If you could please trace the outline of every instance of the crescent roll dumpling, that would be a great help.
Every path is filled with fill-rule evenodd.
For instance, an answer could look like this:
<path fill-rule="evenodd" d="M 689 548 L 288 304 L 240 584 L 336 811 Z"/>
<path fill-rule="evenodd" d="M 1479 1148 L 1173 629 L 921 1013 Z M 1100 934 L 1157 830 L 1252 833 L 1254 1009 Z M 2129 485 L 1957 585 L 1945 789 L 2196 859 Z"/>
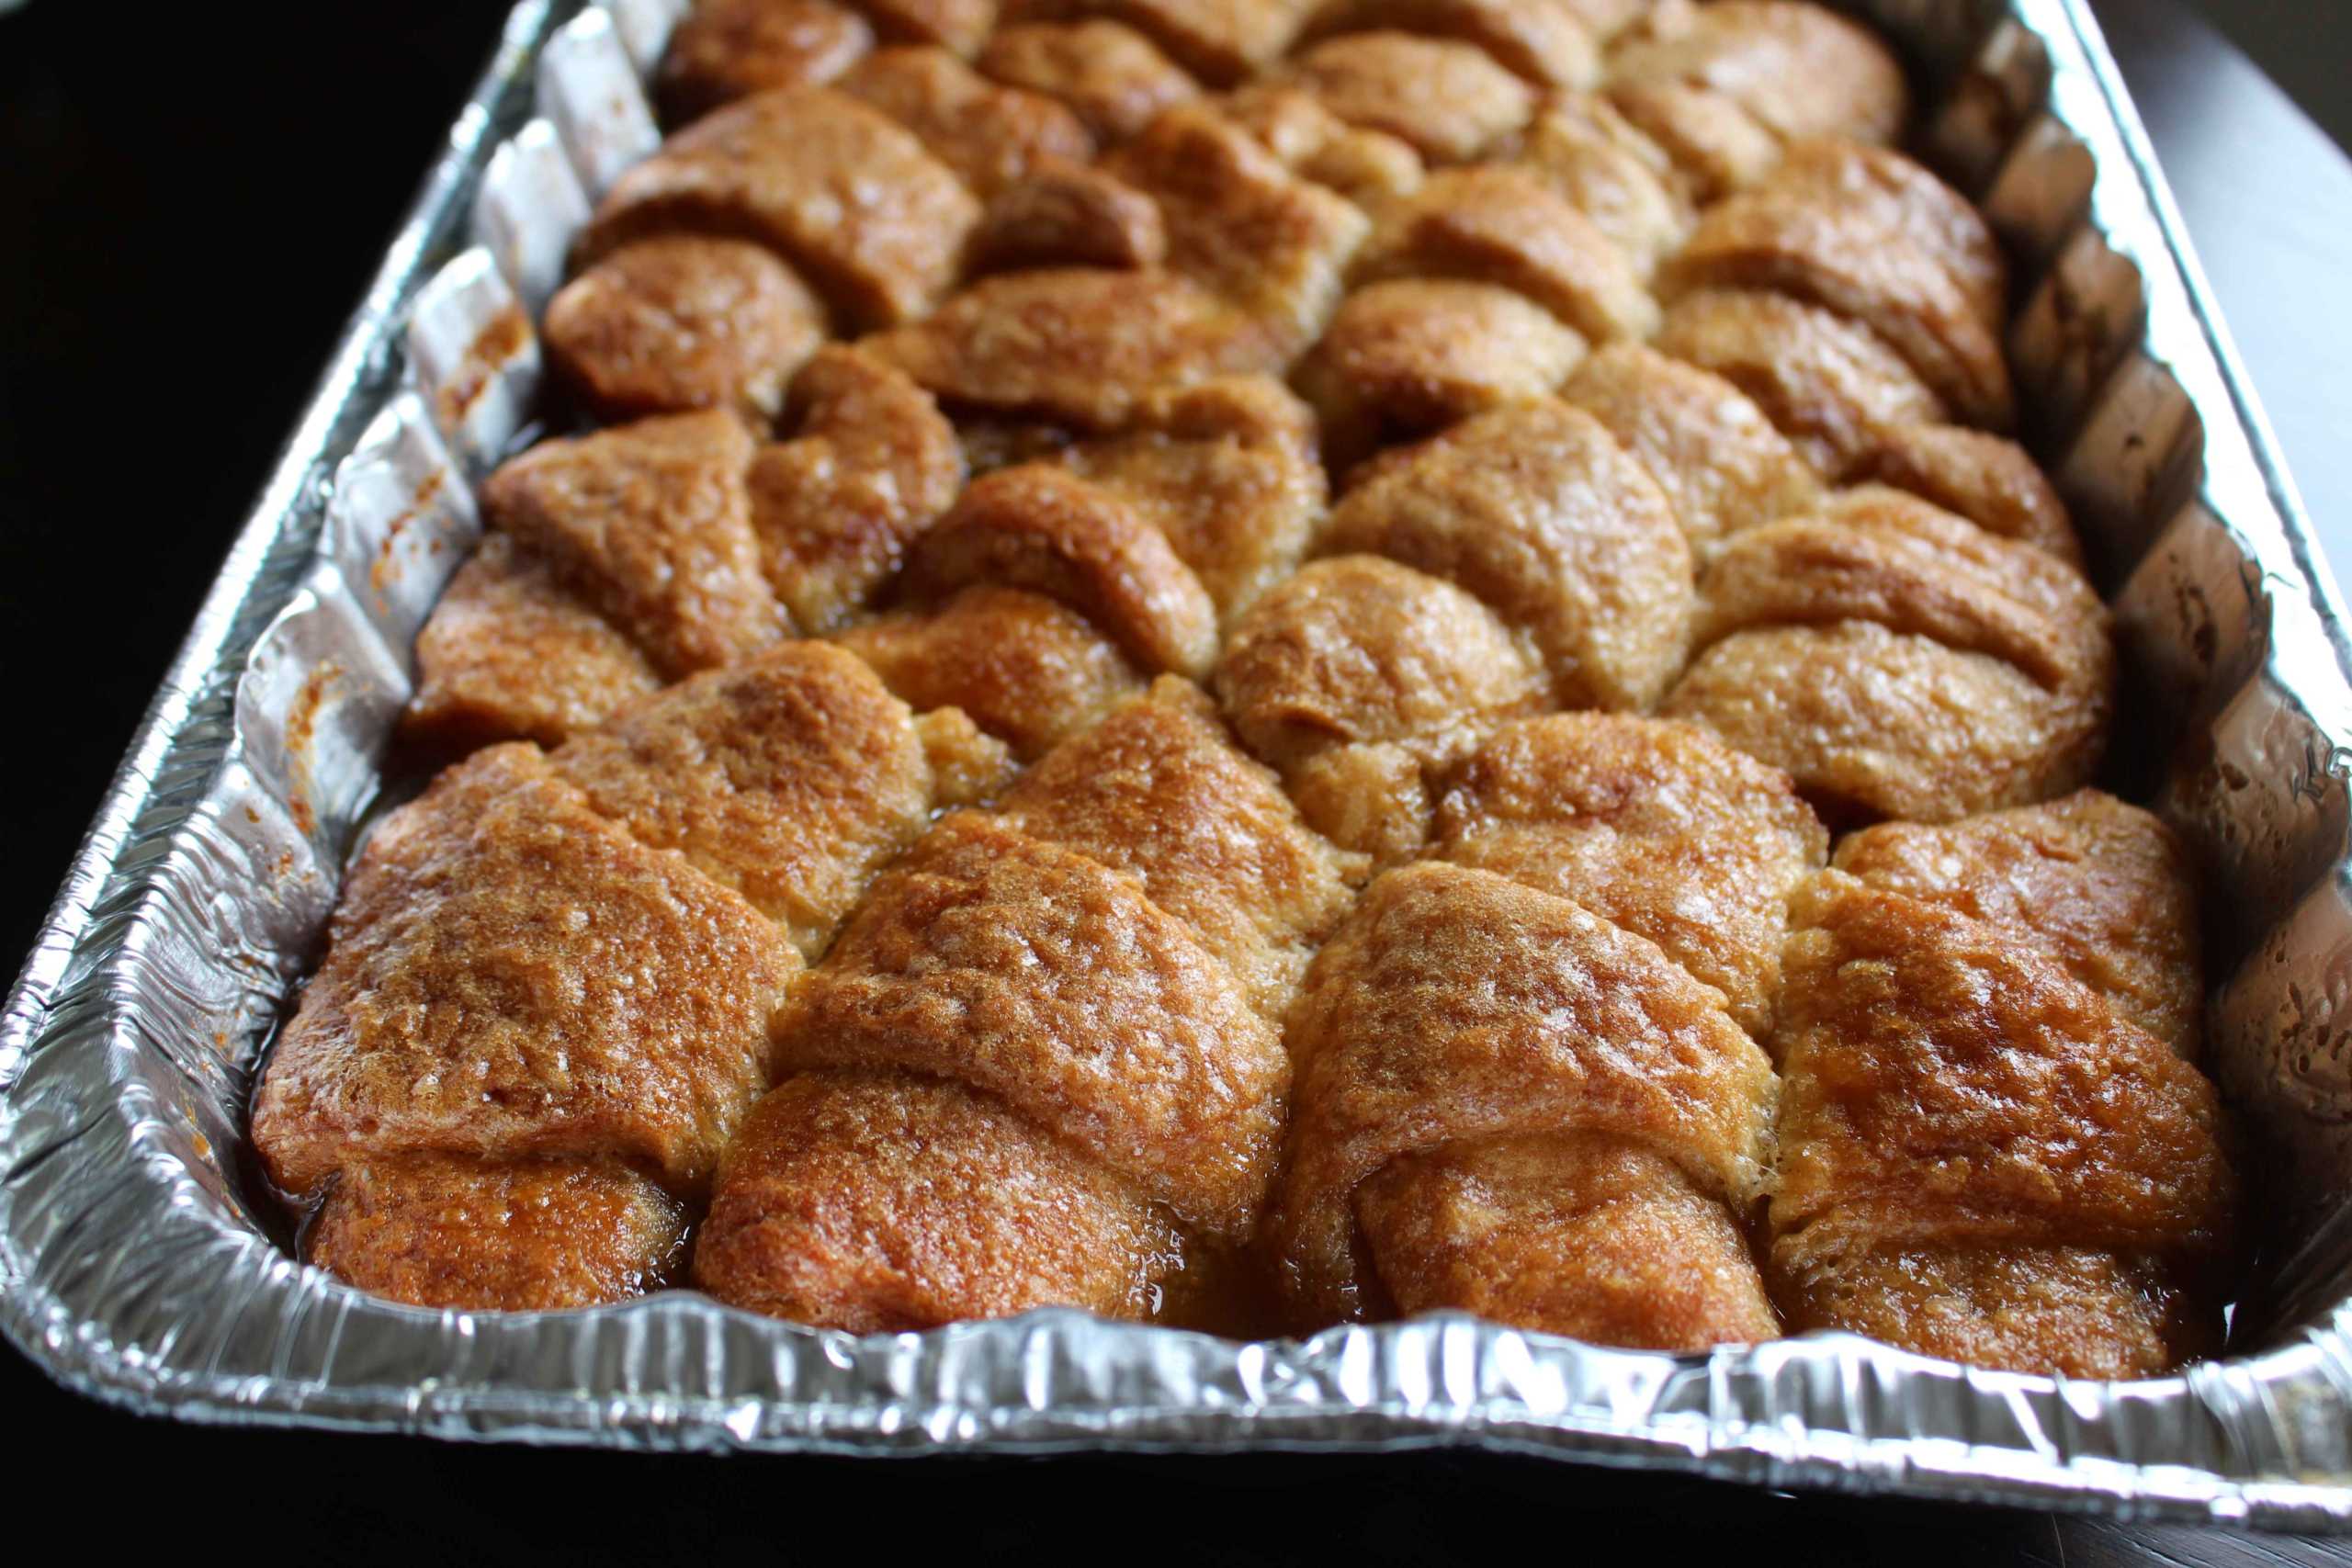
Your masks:
<path fill-rule="evenodd" d="M 2160 1039 L 2187 1061 L 2199 1055 L 2204 989 L 2194 883 L 2187 850 L 2161 818 L 2098 791 L 2086 789 L 2050 802 L 1938 826 L 1890 822 L 1850 835 L 1840 842 L 1834 864 L 1874 888 L 1932 903 L 2031 939 L 2078 981 L 2102 996 L 2120 1016 Z"/>
<path fill-rule="evenodd" d="M 1345 33 L 1394 30 L 1473 44 L 1506 68 L 1541 88 L 1569 89 L 1590 86 L 1600 74 L 1600 59 L 1594 36 L 1568 0 L 1328 0 L 1315 13 L 1305 32 L 1317 39 Z"/>
<path fill-rule="evenodd" d="M 1686 203 L 1704 207 L 1759 183 L 1781 158 L 1781 140 L 1736 100 L 1713 89 L 1677 81 L 1628 81 L 1613 84 L 1608 95 L 1617 111 L 1665 152 L 1676 174 L 1680 195 Z"/>
<path fill-rule="evenodd" d="M 1651 477 L 1590 415 L 1553 399 L 1510 404 L 1474 418 L 1385 463 L 1336 506 L 1320 546 L 1325 553 L 1378 554 L 1453 582 L 1484 602 L 1542 653 L 1556 701 L 1566 705 L 1638 709 L 1655 703 L 1681 664 L 1693 603 L 1691 558 L 1671 507 Z"/>
<path fill-rule="evenodd" d="M 853 656 L 822 644 L 787 643 L 735 667 L 688 678 L 547 755 L 526 744 L 491 747 L 452 769 L 379 826 L 351 874 L 325 960 L 267 1063 L 254 1111 L 254 1143 L 284 1190 L 319 1204 L 311 1258 L 354 1282 L 426 1305 L 509 1309 L 587 1304 L 663 1284 L 680 1256 L 687 1205 L 703 1191 L 732 1128 L 770 1079 L 769 1018 L 880 864 L 916 839 L 938 806 L 990 787 L 1006 769 L 953 713 L 917 718 Z"/>
<path fill-rule="evenodd" d="M 1320 417 L 1329 454 L 1336 463 L 1352 461 L 1379 445 L 1426 434 L 1506 402 L 1541 395 L 1554 389 L 1586 354 L 1584 336 L 1520 294 L 1498 285 L 1452 280 L 1401 279 L 1367 285 L 1344 299 L 1322 340 L 1300 366 L 1295 381 Z"/>
<path fill-rule="evenodd" d="M 924 540 L 909 570 L 910 589 L 937 597 L 973 582 L 990 582 L 1043 592 L 1078 609 L 1112 636 L 1146 669 L 1204 677 L 1216 651 L 1216 611 L 1204 586 L 1139 511 L 1113 492 L 1054 466 L 1035 462 L 996 471 L 974 481 Z"/>
<path fill-rule="evenodd" d="M 1448 277 L 1500 285 L 1540 305 L 1594 342 L 1648 336 L 1658 326 L 1658 310 L 1624 253 L 1591 220 L 1541 176 L 1510 164 L 1480 164 L 1440 171 L 1384 213 L 1356 267 L 1357 278 Z"/>
<path fill-rule="evenodd" d="M 650 419 L 576 438 L 545 441 L 498 468 L 481 486 L 481 502 L 489 523 L 548 562 L 561 581 L 673 677 L 732 661 L 775 639 L 783 622 L 761 570 L 743 477 L 754 450 L 751 435 L 732 415 L 714 411 Z"/>
<path fill-rule="evenodd" d="M 972 238 L 969 264 L 975 273 L 1052 266 L 1084 266 L 1138 270 L 1158 267 L 1166 258 L 1167 235 L 1160 209 L 1152 199 L 1098 165 L 1057 159 L 1004 188 L 992 198 L 981 225 Z"/>
<path fill-rule="evenodd" d="M 1393 30 L 1344 34 L 1307 47 L 1286 62 L 1270 79 L 1306 91 L 1341 121 L 1397 137 L 1433 163 L 1463 163 L 1528 121 L 1537 99 L 1533 89 L 1474 44 Z"/>
<path fill-rule="evenodd" d="M 1892 141 L 1902 129 L 1909 105 L 1901 66 L 1872 32 L 1821 6 L 1799 0 L 1718 0 L 1707 5 L 1659 6 L 1649 11 L 1647 24 L 1618 41 L 1610 62 L 1612 81 L 1633 85 L 1681 84 L 1710 88 L 1737 102 L 1781 138 L 1838 135 L 1877 143 Z"/>
<path fill-rule="evenodd" d="M 657 73 L 655 85 L 664 118 L 674 125 L 692 120 L 726 104 L 760 92 L 823 83 L 838 76 L 876 45 L 873 26 L 854 7 L 830 0 L 695 0 L 673 31 Z"/>
<path fill-rule="evenodd" d="M 1184 920 L 1240 980 L 1260 1012 L 1277 1028 L 1311 956 L 1351 901 L 1348 882 L 1362 867 L 1308 829 L 1272 773 L 1234 747 L 1206 697 L 1187 682 L 1163 676 L 1147 695 L 1125 703 L 1091 729 L 1066 742 L 1026 773 L 1002 799 L 1003 820 L 1033 837 L 1080 852 L 1104 865 L 1135 875 L 1156 905 Z"/>
<path fill-rule="evenodd" d="M 1711 372 L 1740 388 L 1791 438 L 1816 471 L 1833 481 L 1855 477 L 1871 463 L 1891 432 L 1923 423 L 1943 423 L 1949 413 L 1941 398 L 1893 350 L 1865 328 L 1814 305 L 1767 292 L 1707 290 L 1685 295 L 1669 307 L 1653 347 Z"/>
<path fill-rule="evenodd" d="M 1433 799 L 1429 781 L 1498 722 L 1544 706 L 1546 687 L 1540 666 L 1491 610 L 1450 583 L 1376 557 L 1343 556 L 1315 561 L 1271 591 L 1237 622 L 1217 666 L 1214 682 L 1227 716 L 1250 751 L 1280 771 L 1306 820 L 1329 839 L 1387 864 L 1420 848 Z"/>
<path fill-rule="evenodd" d="M 1055 99 L 990 82 L 948 51 L 933 47 L 896 47 L 867 56 L 835 82 L 838 90 L 865 101 L 914 133 L 931 153 L 956 174 L 984 201 L 1057 161 L 1089 161 L 1096 151 L 1094 139 L 1076 115 Z"/>
<path fill-rule="evenodd" d="M 660 687 L 662 677 L 638 647 L 560 580 L 543 558 L 521 548 L 510 536 L 493 531 L 456 573 L 418 635 L 415 649 L 419 676 L 416 693 L 401 719 L 401 737 L 429 755 L 454 757 L 502 739 L 525 739 L 553 746 Z"/>
<path fill-rule="evenodd" d="M 1132 141 L 1105 157 L 1104 170 L 1157 201 L 1167 231 L 1167 266 L 1203 284 L 1248 316 L 1262 339 L 1261 353 L 1269 369 L 1285 365 L 1317 337 L 1340 297 L 1343 268 L 1371 226 L 1363 213 L 1346 198 L 1295 175 L 1239 125 L 1205 107 L 1187 106 L 1163 114 Z"/>
<path fill-rule="evenodd" d="M 1695 726 L 1633 716 L 1584 713 L 1530 718 L 1502 728 L 1459 766 L 1439 803 L 1430 856 L 1484 869 L 1572 899 L 1631 933 L 1651 940 L 1691 975 L 1724 994 L 1734 1020 L 1760 1039 L 1770 1032 L 1789 893 L 1826 854 L 1828 836 L 1783 773 L 1736 752 Z"/>
<path fill-rule="evenodd" d="M 1022 18 L 1067 18 L 1092 16 L 1113 18 L 1146 35 L 1193 74 L 1214 84 L 1227 85 L 1268 65 L 1289 47 L 1313 0 L 1015 0 L 1010 12 Z"/>
<path fill-rule="evenodd" d="M 808 974 L 776 1026 L 782 1065 L 804 1075 L 776 1091 L 798 1110 L 763 1113 L 730 1155 L 697 1250 L 696 1279 L 719 1298 L 826 1325 L 871 1325 L 912 1295 L 934 1303 L 919 1324 L 1059 1302 L 1138 1314 L 1152 1282 L 1183 1266 L 1177 1235 L 1230 1244 L 1252 1230 L 1271 1179 L 1290 1071 L 1278 1038 L 1250 1004 L 1240 981 L 1184 921 L 1154 904 L 1135 876 L 979 813 L 953 815 L 881 878 L 821 967 Z M 973 1266 L 1010 1232 L 1026 1235 L 1029 1252 L 1096 1250 L 1058 1264 L 1007 1253 L 1002 1270 Z M 922 1135 L 944 1122 L 944 1150 L 871 1134 L 893 1122 Z M 1008 1181 L 940 1184 L 937 1172 L 992 1168 Z M 944 1258 L 923 1238 L 971 1236 Z"/>
<path fill-rule="evenodd" d="M 782 255 L 848 319 L 867 327 L 892 325 L 928 310 L 956 277 L 966 238 L 980 218 L 980 204 L 953 172 L 932 156 L 916 135 L 857 97 L 821 86 L 763 92 L 726 107 L 667 139 L 658 152 L 623 175 L 602 202 L 579 243 L 582 259 L 592 261 L 631 241 L 664 232 L 718 233 L 755 241 Z"/>
<path fill-rule="evenodd" d="M 1057 267 L 985 277 L 953 298 L 922 323 L 864 339 L 862 348 L 907 373 L 956 411 L 1039 418 L 1092 430 L 1116 429 L 1129 423 L 1137 405 L 1158 390 L 1221 374 L 1269 369 L 1261 334 L 1245 313 L 1189 277 L 1163 271 Z"/>
<path fill-rule="evenodd" d="M 1974 206 L 1917 162 L 1891 150 L 1841 138 L 1815 136 L 1791 143 L 1760 186 L 1763 193 L 1848 212 L 1922 252 L 1951 278 L 1988 332 L 2001 332 L 2007 316 L 2007 260 L 1986 220 Z"/>
<path fill-rule="evenodd" d="M 1482 871 L 1430 863 L 1385 873 L 1316 960 L 1287 1032 L 1298 1074 L 1297 1104 L 1272 1234 L 1283 1283 L 1301 1322 L 1321 1323 L 1436 1305 L 1471 1306 L 1521 1326 L 1680 1350 L 1778 1333 L 1736 1217 L 1760 1193 L 1775 1080 L 1762 1051 L 1724 1013 L 1721 998 L 1651 944 L 1573 903 Z M 1660 1274 L 1674 1287 L 1649 1296 Z"/>
<path fill-rule="evenodd" d="M 964 57 L 971 55 L 999 21 L 1000 0 L 858 0 L 859 8 L 874 24 L 880 37 L 894 43 L 935 46 Z"/>
<path fill-rule="evenodd" d="M 1794 901 L 1778 1036 L 1783 1077 L 1778 1184 L 1770 1207 L 1774 1291 L 1793 1328 L 1845 1328 L 1928 1355 L 2008 1370 L 2103 1379 L 2155 1376 L 2219 1342 L 2211 1273 L 2232 1245 L 2236 1186 L 2223 1150 L 2223 1116 L 2211 1083 L 2046 955 L 2033 937 L 1829 872 Z"/>
<path fill-rule="evenodd" d="M 1552 98 L 1540 110 L 1510 151 L 1515 165 L 1540 176 L 1577 208 L 1623 253 L 1639 276 L 1647 277 L 1661 259 L 1679 247 L 1693 220 L 1669 153 L 1604 97 L 1576 93 Z"/>
<path fill-rule="evenodd" d="M 741 666 L 693 677 L 569 743 L 550 758 L 557 773 L 583 791 L 593 807 L 651 848 L 675 851 L 703 874 L 740 893 L 782 926 L 806 956 L 819 954 L 873 872 L 911 842 L 928 824 L 935 795 L 931 767 L 910 712 L 860 660 L 829 644 L 794 641 Z"/>
<path fill-rule="evenodd" d="M 2081 546 L 2064 505 L 2052 483 L 2026 451 L 2008 439 L 1954 425 L 1924 424 L 1897 427 L 1881 434 L 1867 470 L 1868 477 L 1914 494 L 1972 521 L 1989 532 L 2032 545 L 2078 569 L 2082 563 Z"/>
<path fill-rule="evenodd" d="M 1198 96 L 1200 86 L 1140 32 L 1114 21 L 1096 19 L 1066 24 L 1025 23 L 1000 28 L 979 51 L 978 69 L 994 80 L 1062 102 L 1106 145 L 1136 135 L 1164 110 Z"/>
<path fill-rule="evenodd" d="M 1327 485 L 1313 412 L 1277 381 L 1261 378 L 1228 378 L 1166 390 L 1146 398 L 1125 433 L 1072 443 L 1056 456 L 1073 473 L 1130 503 L 1166 538 L 1171 549 L 1196 575 L 1224 617 L 1230 617 L 1295 570 L 1325 508 Z"/>
<path fill-rule="evenodd" d="M 1939 821 L 2061 795 L 2084 784 L 2100 755 L 2111 710 L 2115 661 L 2105 609 L 2077 573 L 2038 549 L 1999 538 L 1909 496 L 1882 490 L 1848 498 L 1832 510 L 1750 529 L 1732 539 L 1709 575 L 1699 655 L 1665 704 L 1664 712 L 1706 724 L 1736 747 L 1786 770 L 1815 805 L 1837 820 L 1886 817 Z"/>
<path fill-rule="evenodd" d="M 1292 170 L 1372 211 L 1418 187 L 1426 173 L 1421 158 L 1408 142 L 1382 132 L 1355 128 L 1338 118 L 1310 95 L 1293 86 L 1256 82 L 1222 97 L 1219 110 L 1250 133 Z"/>
<path fill-rule="evenodd" d="M 627 1299 L 661 1288 L 676 1278 L 687 1247 L 687 1208 L 644 1173 L 616 1162 L 582 1159 L 529 1159 L 488 1164 L 462 1156 L 408 1155 L 369 1160 L 341 1170 L 304 1235 L 307 1260 L 353 1287 L 414 1305 L 484 1311 L 537 1311 L 589 1306 Z"/>
<path fill-rule="evenodd" d="M 1822 305 L 1877 333 L 1964 422 L 1996 431 L 2014 423 L 2014 398 L 1999 339 L 1982 316 L 1979 301 L 1928 251 L 1909 242 L 1906 230 L 1887 228 L 1869 207 L 1835 205 L 1814 193 L 1790 194 L 1768 185 L 1764 188 L 1735 197 L 1707 210 L 1683 249 L 1661 268 L 1660 283 L 1670 295 L 1707 288 L 1773 290 Z"/>
<path fill-rule="evenodd" d="M 831 631 L 862 608 L 899 567 L 916 539 L 947 509 L 964 480 L 965 466 L 956 433 L 930 396 L 902 373 L 851 348 L 831 345 L 820 351 L 793 384 L 793 401 L 799 423 L 795 438 L 762 447 L 745 479 L 765 573 L 801 632 Z"/>
<path fill-rule="evenodd" d="M 582 1304 L 659 1283 L 678 1250 L 683 1219 L 673 1199 L 705 1184 L 726 1138 L 768 1077 L 767 1020 L 802 964 L 786 937 L 741 897 L 609 822 L 532 747 L 514 743 L 476 752 L 379 825 L 349 876 L 321 967 L 267 1061 L 254 1106 L 254 1142 L 275 1184 L 299 1199 L 323 1200 L 317 1260 L 360 1283 L 423 1304 L 508 1307 Z"/>
<path fill-rule="evenodd" d="M 1050 598 L 1023 590 L 979 583 L 958 591 L 934 608 L 896 611 L 842 632 L 840 642 L 871 665 L 892 693 L 918 709 L 960 708 L 984 731 L 1006 742 L 1016 758 L 1027 761 L 1091 723 L 1122 696 L 1141 689 L 1146 680 L 1116 643 L 1080 613 Z"/>
<path fill-rule="evenodd" d="M 427 1152 L 492 1158 L 560 1155 L 628 1157 L 683 1187 L 706 1179 L 726 1131 L 759 1087 L 767 1055 L 765 1015 L 801 964 L 784 935 L 739 896 L 607 820 L 534 747 L 510 744 L 478 752 L 377 828 L 353 873 L 323 962 L 266 1068 L 255 1109 L 256 1142 L 280 1187 L 308 1194 L 347 1161 L 372 1155 Z M 665 983 L 641 984 L 649 967 Z"/>
<path fill-rule="evenodd" d="M 1586 360 L 1561 389 L 1561 397 L 1597 417 L 1625 449 L 1641 461 L 1666 493 L 1702 570 L 1731 535 L 1805 509 L 1820 496 L 1819 479 L 1793 446 L 1738 389 L 1718 377 L 1636 344 L 1616 344 Z"/>
<path fill-rule="evenodd" d="M 825 332 L 824 309 L 789 267 L 771 254 L 744 241 L 689 235 L 659 236 L 619 248 L 558 291 L 547 307 L 541 329 L 552 373 L 576 400 L 601 419 L 616 420 L 706 408 L 732 409 L 761 428 L 781 411 L 786 384 L 820 344 Z"/>

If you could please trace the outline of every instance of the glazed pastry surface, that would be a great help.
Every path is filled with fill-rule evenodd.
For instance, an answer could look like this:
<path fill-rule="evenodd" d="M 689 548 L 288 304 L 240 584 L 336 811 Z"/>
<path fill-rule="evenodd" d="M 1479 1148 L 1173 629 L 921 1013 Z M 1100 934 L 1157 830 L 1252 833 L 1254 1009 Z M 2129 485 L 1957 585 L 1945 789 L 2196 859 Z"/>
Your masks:
<path fill-rule="evenodd" d="M 356 1286 L 430 1306 L 577 1307 L 682 1285 L 796 1322 L 892 1332 L 1056 1304 L 1249 1336 L 1446 1308 L 1607 1344 L 1692 1352 L 1826 1326 L 1984 1366 L 2136 1377 L 2210 1351 L 2240 1247 L 2227 1119 L 2198 1066 L 2205 984 L 2189 861 L 2163 823 L 2096 788 L 2117 710 L 2116 640 L 2060 491 L 2011 435 L 2010 258 L 1976 207 L 1904 151 L 1911 95 L 1896 56 L 1863 27 L 1803 0 L 700 0 L 654 73 L 666 139 L 597 200 L 542 324 L 549 434 L 481 485 L 485 536 L 421 632 L 401 745 L 428 782 L 356 858 L 322 964 L 259 1078 L 254 1137 L 271 1178 L 307 1214 L 308 1258 Z"/>

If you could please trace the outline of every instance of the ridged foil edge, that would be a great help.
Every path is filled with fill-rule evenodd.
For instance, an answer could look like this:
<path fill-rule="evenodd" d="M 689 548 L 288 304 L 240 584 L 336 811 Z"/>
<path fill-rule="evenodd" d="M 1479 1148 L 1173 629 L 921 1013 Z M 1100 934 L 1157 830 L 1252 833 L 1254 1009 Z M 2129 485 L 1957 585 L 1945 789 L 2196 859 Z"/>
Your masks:
<path fill-rule="evenodd" d="M 2181 731 L 2158 799 L 2199 836 L 2233 917 L 2265 932 L 2214 1004 L 2216 1067 L 2312 1209 L 2302 1248 L 2267 1269 L 2268 1348 L 2146 1382 L 2102 1385 L 1969 1371 L 1844 1336 L 1815 1336 L 1695 1359 L 1607 1350 L 1450 1315 L 1247 1345 L 1057 1312 L 864 1341 L 759 1319 L 683 1292 L 594 1312 L 508 1315 L 418 1312 L 356 1294 L 285 1256 L 232 1175 L 251 1066 L 330 909 L 341 858 L 377 795 L 382 738 L 409 688 L 413 633 L 478 529 L 469 483 L 523 434 L 538 363 L 529 326 L 594 197 L 651 142 L 639 82 L 683 6 L 676 0 L 524 0 L 164 681 L 0 1018 L 0 1329 L 62 1382 L 110 1403 L 179 1417 L 629 1448 L 893 1453 L 1465 1445 L 1762 1483 L 2321 1529 L 2352 1527 L 2352 1051 L 2336 1017 L 2352 982 L 2352 875 L 2345 848 L 2352 687 L 2344 608 L 2201 277 L 2137 118 L 2082 0 L 1879 0 L 1861 8 L 1960 82 L 1929 140 L 2035 265 L 2012 345 L 2042 430 L 2072 433 L 2057 472 L 2110 558 L 2137 558 L 2113 600 L 2146 721 Z M 2004 16 L 1968 73 L 1960 55 Z"/>

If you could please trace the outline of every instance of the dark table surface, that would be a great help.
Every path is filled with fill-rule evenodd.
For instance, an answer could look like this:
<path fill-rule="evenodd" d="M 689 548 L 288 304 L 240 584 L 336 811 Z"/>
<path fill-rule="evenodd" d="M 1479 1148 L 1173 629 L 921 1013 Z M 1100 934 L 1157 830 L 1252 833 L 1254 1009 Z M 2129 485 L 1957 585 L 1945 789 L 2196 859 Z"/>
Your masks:
<path fill-rule="evenodd" d="M 485 53 L 503 1 L 302 10 L 290 27 L 202 6 L 138 8 L 141 47 L 122 46 L 131 11 L 42 0 L 0 20 L 0 657 L 18 712 L 9 818 L 0 851 L 0 953 L 21 954 L 151 693 L 416 180 Z M 996 1558 L 1072 1549 L 1134 1561 L 1177 1554 L 1247 1563 L 1315 1554 L 1384 1562 L 1630 1547 L 1740 1558 L 1789 1549 L 1815 1561 L 2260 1563 L 2352 1560 L 2330 1543 L 1751 1490 L 1471 1455 L 1115 1459 L 941 1464 L 645 1457 L 462 1447 L 389 1438 L 196 1429 L 122 1416 L 64 1394 L 0 1349 L 0 1406 L 17 1451 L 4 1471 L 12 1542 L 43 1509 L 70 1508 L 72 1528 L 137 1551 L 221 1542 L 352 1561 L 650 1559 L 831 1546 Z M 2332 554 L 2352 566 L 2352 317 L 2335 296 L 2352 269 L 2352 166 L 2253 65 L 2168 0 L 2098 0 L 2222 303 Z"/>

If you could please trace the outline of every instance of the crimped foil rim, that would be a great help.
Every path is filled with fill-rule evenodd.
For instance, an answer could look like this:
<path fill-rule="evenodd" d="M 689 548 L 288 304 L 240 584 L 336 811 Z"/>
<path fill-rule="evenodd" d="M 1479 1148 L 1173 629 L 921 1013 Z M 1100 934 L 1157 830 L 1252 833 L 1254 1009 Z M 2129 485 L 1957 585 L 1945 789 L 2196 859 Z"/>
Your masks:
<path fill-rule="evenodd" d="M 241 1104 L 243 1058 L 147 1033 L 142 987 L 226 969 L 215 1004 L 259 1029 L 281 997 L 334 892 L 305 855 L 334 866 L 332 837 L 252 745 L 248 660 L 269 630 L 314 614 L 362 660 L 405 659 L 318 547 L 335 470 L 403 407 L 401 333 L 414 307 L 461 288 L 469 205 L 496 151 L 526 128 L 550 44 L 605 32 L 605 51 L 639 43 L 667 17 L 660 0 L 614 0 L 610 17 L 573 0 L 524 0 L 383 264 L 157 696 L 0 1018 L 0 1329 L 61 1382 L 121 1407 L 191 1419 L 632 1448 L 916 1455 L 954 1451 L 1361 1450 L 1458 1445 L 1750 1481 L 2303 1529 L 2352 1529 L 2352 1303 L 2337 1298 L 2278 1348 L 2138 1384 L 2100 1384 L 1968 1371 L 1833 1334 L 1690 1358 L 1602 1349 L 1449 1314 L 1250 1346 L 1059 1311 L 866 1340 L 767 1321 L 683 1292 L 587 1312 L 506 1315 L 424 1312 L 365 1297 L 285 1257 L 227 1187 L 198 1173 L 223 1130 L 199 1113 L 208 1095 Z M 2261 668 L 2326 736 L 2352 735 L 2346 617 L 2122 85 L 2082 0 L 2019 0 L 2007 9 L 2050 46 L 2053 112 L 2098 157 L 2093 224 L 2142 270 L 2149 293 L 2148 344 L 2206 414 L 2204 496 L 2260 575 L 2269 616 Z M 272 879 L 260 942 L 206 904 L 207 880 Z M 357 811 L 373 776 L 362 756 L 350 775 L 316 781 L 338 817 Z M 1928 0 L 1882 0 L 1890 20 L 1946 10 Z"/>

